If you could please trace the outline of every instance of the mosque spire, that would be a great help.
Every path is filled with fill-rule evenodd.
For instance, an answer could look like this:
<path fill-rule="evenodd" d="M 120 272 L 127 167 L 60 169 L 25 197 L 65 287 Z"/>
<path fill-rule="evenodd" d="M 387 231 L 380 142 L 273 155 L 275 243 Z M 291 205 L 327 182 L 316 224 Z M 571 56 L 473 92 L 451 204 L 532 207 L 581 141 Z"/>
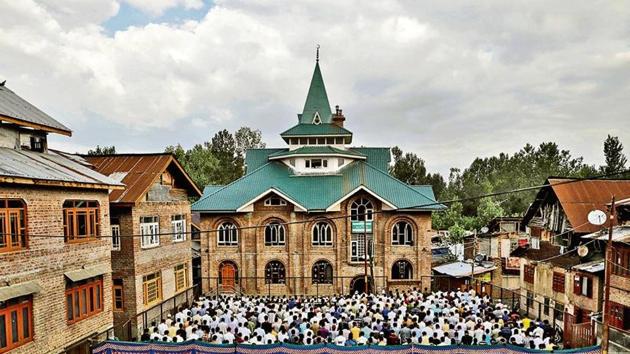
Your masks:
<path fill-rule="evenodd" d="M 307 124 L 331 123 L 332 114 L 323 79 L 319 65 L 319 45 L 317 45 L 316 54 L 316 63 L 302 114 L 298 115 L 300 123 Z"/>

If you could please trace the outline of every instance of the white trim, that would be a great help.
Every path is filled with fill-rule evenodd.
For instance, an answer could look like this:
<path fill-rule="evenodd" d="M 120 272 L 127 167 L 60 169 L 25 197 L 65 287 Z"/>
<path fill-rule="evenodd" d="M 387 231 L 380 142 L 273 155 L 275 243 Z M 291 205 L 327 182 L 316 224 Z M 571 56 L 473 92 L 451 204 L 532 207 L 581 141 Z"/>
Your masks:
<path fill-rule="evenodd" d="M 271 188 L 260 194 L 251 200 L 243 204 L 243 205 L 236 209 L 236 212 L 247 211 L 253 211 L 253 203 L 272 192 L 277 194 L 294 205 L 297 210 L 300 211 L 306 212 L 307 209 L 295 201 L 279 191 L 275 188 Z M 247 208 L 251 205 L 252 209 Z"/>
<path fill-rule="evenodd" d="M 360 190 L 362 190 L 366 192 L 383 203 L 385 205 L 389 207 L 389 209 L 383 207 L 383 210 L 393 210 L 398 209 L 397 207 L 381 197 L 363 185 L 360 185 L 352 191 L 348 193 L 340 199 L 330 205 L 330 206 L 326 208 L 326 212 L 332 211 L 339 210 L 337 206 L 342 202 L 350 197 Z"/>
<path fill-rule="evenodd" d="M 316 111 L 312 122 L 314 125 L 318 125 L 322 124 L 322 121 L 320 116 L 318 112 Z"/>
<path fill-rule="evenodd" d="M 347 157 L 353 159 L 357 159 L 364 160 L 368 158 L 365 156 L 360 156 L 348 154 L 338 153 L 320 153 L 318 154 L 298 154 L 280 155 L 268 158 L 270 159 L 268 160 L 276 160 L 285 158 L 304 157 L 319 157 L 323 156 L 330 157 Z"/>

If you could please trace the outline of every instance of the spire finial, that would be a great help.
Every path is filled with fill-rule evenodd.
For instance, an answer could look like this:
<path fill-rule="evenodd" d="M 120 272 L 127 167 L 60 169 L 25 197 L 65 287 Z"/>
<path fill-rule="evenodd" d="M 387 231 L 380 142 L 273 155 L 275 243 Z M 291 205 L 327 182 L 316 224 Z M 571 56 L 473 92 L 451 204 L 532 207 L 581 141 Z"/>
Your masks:
<path fill-rule="evenodd" d="M 319 61 L 319 52 L 320 46 L 318 43 L 316 46 L 316 63 L 320 62 Z"/>

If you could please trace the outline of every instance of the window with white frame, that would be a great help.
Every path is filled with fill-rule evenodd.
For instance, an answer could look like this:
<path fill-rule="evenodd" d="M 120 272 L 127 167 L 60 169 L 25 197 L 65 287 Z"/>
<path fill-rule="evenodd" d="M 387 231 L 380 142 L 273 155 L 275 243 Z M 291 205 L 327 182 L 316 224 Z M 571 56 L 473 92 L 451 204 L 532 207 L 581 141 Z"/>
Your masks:
<path fill-rule="evenodd" d="M 364 261 L 366 254 L 366 249 L 365 247 L 367 243 L 367 257 L 373 257 L 374 253 L 372 234 L 352 234 L 351 239 L 351 261 L 353 262 Z"/>
<path fill-rule="evenodd" d="M 111 225 L 112 243 L 112 250 L 117 251 L 121 249 L 120 227 L 119 225 L 118 225 Z"/>
<path fill-rule="evenodd" d="M 171 216 L 172 234 L 172 238 L 173 242 L 180 242 L 186 240 L 186 216 L 182 214 L 178 214 L 180 215 L 175 215 Z"/>
<path fill-rule="evenodd" d="M 141 243 L 141 247 L 145 248 L 152 247 L 156 246 L 160 244 L 159 231 L 159 218 L 156 216 L 145 216 L 140 218 Z"/>
<path fill-rule="evenodd" d="M 328 166 L 328 160 L 326 159 L 308 159 L 306 160 L 305 161 L 305 167 L 307 168 L 316 169 L 327 168 Z"/>
<path fill-rule="evenodd" d="M 354 201 L 351 206 L 351 221 L 373 221 L 373 206 L 370 200 L 365 198 L 361 198 Z"/>
<path fill-rule="evenodd" d="M 266 199 L 265 198 L 264 205 L 267 206 L 286 206 L 287 204 L 287 202 L 283 199 L 279 197 L 275 196 L 273 196 Z"/>
<path fill-rule="evenodd" d="M 312 232 L 312 246 L 332 246 L 333 242 L 333 232 L 332 227 L 329 223 L 324 221 L 321 221 L 316 223 L 313 227 Z"/>
<path fill-rule="evenodd" d="M 392 232 L 392 245 L 413 245 L 413 230 L 411 224 L 405 221 L 400 221 L 393 225 Z"/>
<path fill-rule="evenodd" d="M 284 225 L 283 225 L 278 222 L 272 222 L 267 224 L 265 228 L 265 246 L 276 246 L 285 245 L 285 229 Z"/>
<path fill-rule="evenodd" d="M 234 246 L 238 245 L 238 230 L 235 224 L 231 222 L 224 222 L 219 225 L 217 232 L 217 244 L 220 246 Z"/>

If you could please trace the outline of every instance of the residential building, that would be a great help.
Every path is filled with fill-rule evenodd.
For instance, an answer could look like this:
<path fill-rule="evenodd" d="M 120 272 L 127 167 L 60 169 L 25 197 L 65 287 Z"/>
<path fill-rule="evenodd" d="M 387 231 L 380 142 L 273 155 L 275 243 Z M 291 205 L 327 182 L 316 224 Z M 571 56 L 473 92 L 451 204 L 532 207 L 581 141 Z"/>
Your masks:
<path fill-rule="evenodd" d="M 580 244 L 580 236 L 598 231 L 601 227 L 588 223 L 587 214 L 594 209 L 606 210 L 614 194 L 618 200 L 630 197 L 630 180 L 595 179 L 589 180 L 578 180 L 561 177 L 550 177 L 545 182 L 546 187 L 541 188 L 524 216 L 522 225 L 528 227 L 528 234 L 534 239 L 549 241 L 554 244 L 566 246 L 570 249 Z"/>
<path fill-rule="evenodd" d="M 47 138 L 49 133 L 71 136 L 71 130 L 1 84 L 0 89 L 0 319 L 0 353 L 89 353 L 91 340 L 104 340 L 112 326 L 112 311 L 110 254 L 109 191 L 119 192 L 124 188 L 121 183 L 98 173 L 79 163 L 70 155 L 48 149 Z"/>
<path fill-rule="evenodd" d="M 365 290 L 367 278 L 371 290 L 414 286 L 428 288 L 431 269 L 431 212 L 444 208 L 436 202 L 431 186 L 409 186 L 389 175 L 390 148 L 350 147 L 354 135 L 345 126 L 345 117 L 341 109 L 331 110 L 318 62 L 314 72 L 303 111 L 298 117 L 298 124 L 280 134 L 289 147 L 270 149 L 255 149 L 246 151 L 246 175 L 226 186 L 208 186 L 200 200 L 193 204 L 192 210 L 201 214 L 200 229 L 213 231 L 202 233 L 201 246 L 203 291 L 242 291 L 247 293 L 302 294 L 345 293 Z"/>
<path fill-rule="evenodd" d="M 85 160 L 101 173 L 124 183 L 128 187 L 123 191 L 113 191 L 109 196 L 111 231 L 113 235 L 111 252 L 114 302 L 113 306 L 116 335 L 120 338 L 127 339 L 137 337 L 139 329 L 150 325 L 152 321 L 160 321 L 166 312 L 179 304 L 191 300 L 184 296 L 172 299 L 192 287 L 191 214 L 189 199 L 202 195 L 200 191 L 171 153 L 158 153 L 154 154 L 122 154 L 98 156 L 85 156 Z"/>

